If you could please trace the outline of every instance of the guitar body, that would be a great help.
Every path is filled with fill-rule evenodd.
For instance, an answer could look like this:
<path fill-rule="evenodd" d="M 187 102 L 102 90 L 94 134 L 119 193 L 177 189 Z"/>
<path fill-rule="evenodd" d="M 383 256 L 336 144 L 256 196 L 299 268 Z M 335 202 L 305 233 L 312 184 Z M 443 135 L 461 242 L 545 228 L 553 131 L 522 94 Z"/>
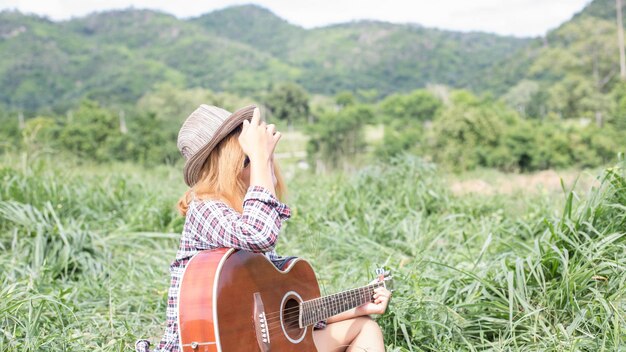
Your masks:
<path fill-rule="evenodd" d="M 298 324 L 299 302 L 320 297 L 320 291 L 314 272 L 307 261 L 300 259 L 293 259 L 284 271 L 278 270 L 264 255 L 230 249 L 219 249 L 197 253 L 190 261 L 186 267 L 180 287 L 179 300 L 179 319 L 180 345 L 183 352 L 288 351 L 316 351 L 312 335 L 313 326 L 300 328 Z"/>

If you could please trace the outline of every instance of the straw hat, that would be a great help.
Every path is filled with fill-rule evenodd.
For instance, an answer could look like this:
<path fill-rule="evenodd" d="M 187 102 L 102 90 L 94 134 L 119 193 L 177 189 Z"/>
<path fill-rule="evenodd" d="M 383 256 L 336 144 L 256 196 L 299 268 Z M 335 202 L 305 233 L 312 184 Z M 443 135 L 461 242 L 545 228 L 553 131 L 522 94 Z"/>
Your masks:
<path fill-rule="evenodd" d="M 201 170 L 210 153 L 220 141 L 236 128 L 242 125 L 244 120 L 251 120 L 255 106 L 253 105 L 247 106 L 231 113 L 219 107 L 202 104 L 187 117 L 180 130 L 178 136 L 177 146 L 186 161 L 184 167 L 184 179 L 186 184 L 191 187 L 197 183 L 201 176 Z"/>

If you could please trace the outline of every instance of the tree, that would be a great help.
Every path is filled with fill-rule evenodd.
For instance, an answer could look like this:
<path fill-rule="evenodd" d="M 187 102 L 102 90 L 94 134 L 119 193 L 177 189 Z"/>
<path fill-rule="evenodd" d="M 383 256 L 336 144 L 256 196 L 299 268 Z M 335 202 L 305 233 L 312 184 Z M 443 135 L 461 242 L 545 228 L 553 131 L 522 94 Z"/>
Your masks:
<path fill-rule="evenodd" d="M 626 82 L 622 82 L 616 86 L 612 93 L 613 100 L 614 106 L 612 113 L 613 119 L 609 122 L 615 126 L 617 130 L 626 131 Z"/>
<path fill-rule="evenodd" d="M 384 132 L 383 143 L 377 147 L 375 153 L 380 157 L 385 158 L 402 152 L 411 150 L 417 147 L 421 139 L 423 132 L 423 126 L 425 122 L 433 120 L 440 110 L 442 106 L 442 102 L 430 92 L 425 90 L 416 90 L 407 94 L 395 94 L 387 97 L 379 103 L 380 119 L 384 124 Z"/>
<path fill-rule="evenodd" d="M 546 106 L 550 109 L 546 113 L 555 112 L 566 118 L 572 117 L 576 118 L 584 116 L 596 120 L 598 126 L 602 126 L 606 117 L 606 109 L 600 101 L 612 88 L 618 81 L 618 69 L 615 57 L 615 23 L 604 19 L 586 16 L 569 22 L 549 34 L 550 45 L 540 49 L 540 53 L 529 69 L 529 78 L 547 83 L 547 91 L 550 97 Z"/>
<path fill-rule="evenodd" d="M 357 102 L 353 94 L 349 91 L 343 91 L 335 95 L 335 101 L 337 105 L 341 108 L 342 108 L 353 105 Z"/>
<path fill-rule="evenodd" d="M 622 80 L 626 80 L 626 56 L 624 46 L 624 34 L 622 16 L 622 4 L 621 0 L 616 0 L 617 29 L 618 37 L 618 42 L 620 58 L 620 76 Z"/>
<path fill-rule="evenodd" d="M 307 151 L 310 162 L 315 160 L 320 160 L 332 168 L 336 168 L 340 166 L 341 162 L 354 157 L 364 151 L 366 144 L 364 140 L 363 131 L 364 125 L 373 121 L 374 116 L 373 111 L 369 106 L 357 104 L 345 108 L 337 112 L 327 110 L 320 115 L 318 121 L 306 129 L 310 137 L 307 147 Z M 318 162 L 312 162 L 314 166 Z"/>
<path fill-rule="evenodd" d="M 389 96 L 380 102 L 380 108 L 381 114 L 385 121 L 400 120 L 404 123 L 419 125 L 425 121 L 428 121 L 433 119 L 442 105 L 441 101 L 431 93 L 425 90 L 416 90 L 408 94 L 396 94 Z"/>
<path fill-rule="evenodd" d="M 270 112 L 272 116 L 282 121 L 286 121 L 289 127 L 292 128 L 292 122 L 306 120 L 309 114 L 309 97 L 305 90 L 300 86 L 294 83 L 288 82 L 276 86 L 267 94 L 263 102 Z"/>
<path fill-rule="evenodd" d="M 540 85 L 536 81 L 528 80 L 522 80 L 508 91 L 502 98 L 507 104 L 515 109 L 523 116 L 531 116 L 536 117 L 538 116 L 533 114 L 536 112 L 536 104 L 539 103 L 537 97 L 540 93 Z"/>
<path fill-rule="evenodd" d="M 509 129 L 515 129 L 520 126 L 521 120 L 517 114 L 500 103 L 479 98 L 466 91 L 454 92 L 451 98 L 451 104 L 444 109 L 433 122 L 430 134 L 428 148 L 435 161 L 452 166 L 453 169 L 460 171 L 474 168 L 479 166 L 488 167 L 498 167 L 509 170 L 519 169 L 520 160 L 507 147 L 503 137 Z M 528 162 L 524 160 L 524 164 Z"/>
<path fill-rule="evenodd" d="M 177 129 L 165 127 L 168 122 L 158 119 L 154 113 L 147 112 L 144 112 L 133 115 L 130 121 L 128 134 L 114 134 L 107 139 L 106 146 L 107 154 L 111 159 L 120 160 L 133 160 L 141 163 L 145 165 L 153 165 L 163 163 L 171 163 L 175 162 L 181 158 L 180 154 L 176 146 L 177 134 Z"/>
<path fill-rule="evenodd" d="M 94 159 L 102 161 L 106 160 L 110 157 L 106 151 L 106 144 L 108 139 L 114 135 L 120 135 L 118 117 L 110 111 L 101 108 L 97 102 L 87 100 L 82 102 L 79 108 L 73 115 L 73 121 L 64 125 L 59 136 L 59 143 L 66 149 L 80 156 L 90 159 Z"/>

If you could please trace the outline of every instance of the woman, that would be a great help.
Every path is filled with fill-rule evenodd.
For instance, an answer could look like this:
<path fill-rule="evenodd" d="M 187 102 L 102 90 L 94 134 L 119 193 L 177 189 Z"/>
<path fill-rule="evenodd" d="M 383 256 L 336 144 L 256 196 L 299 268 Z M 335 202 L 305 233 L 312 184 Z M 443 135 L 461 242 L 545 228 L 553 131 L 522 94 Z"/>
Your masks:
<path fill-rule="evenodd" d="M 186 161 L 184 169 L 185 181 L 190 188 L 178 203 L 179 211 L 186 217 L 179 250 L 170 268 L 172 277 L 168 300 L 166 332 L 155 351 L 180 351 L 177 321 L 179 284 L 185 267 L 191 257 L 199 251 L 225 247 L 264 253 L 278 268 L 282 268 L 290 258 L 284 258 L 277 255 L 274 249 L 282 223 L 290 217 L 290 208 L 279 200 L 285 192 L 283 180 L 273 156 L 275 148 L 282 135 L 274 127 L 261 120 L 259 109 L 251 105 L 232 114 L 218 107 L 202 105 L 185 120 L 178 137 L 178 146 Z M 315 345 L 319 351 L 384 351 L 383 337 L 379 326 L 368 315 L 385 313 L 391 293 L 384 288 L 377 288 L 373 302 L 337 315 L 317 324 L 313 333 Z M 136 351 L 148 351 L 149 344 L 145 339 L 136 342 Z"/>

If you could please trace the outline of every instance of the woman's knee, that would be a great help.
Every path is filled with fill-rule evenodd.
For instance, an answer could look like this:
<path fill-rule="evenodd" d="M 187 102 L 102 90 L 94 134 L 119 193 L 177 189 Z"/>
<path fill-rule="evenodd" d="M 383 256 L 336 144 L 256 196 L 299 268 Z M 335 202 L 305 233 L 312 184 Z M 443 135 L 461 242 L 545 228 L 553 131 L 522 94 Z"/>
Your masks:
<path fill-rule="evenodd" d="M 358 322 L 361 327 L 360 331 L 368 331 L 368 333 L 376 333 L 382 335 L 382 332 L 380 327 L 376 321 L 374 320 L 369 316 L 362 316 L 355 318 Z"/>
<path fill-rule="evenodd" d="M 355 326 L 359 326 L 359 330 L 355 339 L 351 342 L 347 351 L 352 352 L 384 352 L 385 349 L 382 332 L 377 322 L 372 319 L 368 316 L 355 318 Z"/>

